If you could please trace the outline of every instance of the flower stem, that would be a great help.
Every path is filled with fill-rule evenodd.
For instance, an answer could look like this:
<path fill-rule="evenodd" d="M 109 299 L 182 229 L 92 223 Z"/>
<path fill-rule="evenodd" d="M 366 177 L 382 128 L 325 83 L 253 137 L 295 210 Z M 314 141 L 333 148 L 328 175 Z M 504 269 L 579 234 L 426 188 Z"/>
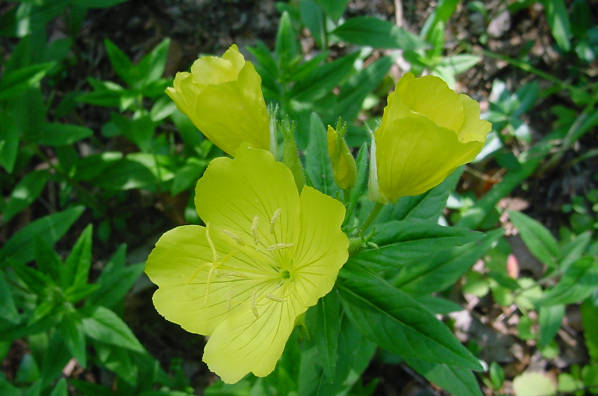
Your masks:
<path fill-rule="evenodd" d="M 383 208 L 384 204 L 377 202 L 374 207 L 370 213 L 368 217 L 362 225 L 359 230 L 359 235 L 363 235 L 363 234 L 372 223 L 375 219 L 381 210 Z"/>

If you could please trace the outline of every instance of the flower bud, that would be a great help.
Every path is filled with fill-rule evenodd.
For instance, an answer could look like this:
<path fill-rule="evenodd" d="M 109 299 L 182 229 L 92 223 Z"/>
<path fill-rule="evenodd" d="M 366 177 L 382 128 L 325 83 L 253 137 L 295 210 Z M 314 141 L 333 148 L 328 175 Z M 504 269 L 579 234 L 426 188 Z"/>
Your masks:
<path fill-rule="evenodd" d="M 337 185 L 344 190 L 352 188 L 356 182 L 357 174 L 356 164 L 354 158 L 349 149 L 343 137 L 332 127 L 328 126 L 327 134 L 328 152 L 331 162 L 334 179 Z"/>
<path fill-rule="evenodd" d="M 205 56 L 196 60 L 191 67 L 191 72 L 180 72 L 176 74 L 172 87 L 167 87 L 166 92 L 182 112 L 187 115 L 198 129 L 217 146 L 227 153 L 232 155 L 243 142 L 254 148 L 269 149 L 270 144 L 269 119 L 261 88 L 261 79 L 251 62 L 246 61 L 234 43 L 221 57 Z"/>
<path fill-rule="evenodd" d="M 378 197 L 377 202 L 395 202 L 399 197 L 419 195 L 438 185 L 459 166 L 472 161 L 481 150 L 491 126 L 490 122 L 480 119 L 480 108 L 478 103 L 464 94 L 458 94 L 451 90 L 443 80 L 434 76 L 414 77 L 412 73 L 407 73 L 400 79 L 394 92 L 389 95 L 381 123 L 374 133 L 375 144 L 376 174 L 377 178 L 370 186 L 377 186 L 378 191 L 370 192 L 370 197 Z"/>

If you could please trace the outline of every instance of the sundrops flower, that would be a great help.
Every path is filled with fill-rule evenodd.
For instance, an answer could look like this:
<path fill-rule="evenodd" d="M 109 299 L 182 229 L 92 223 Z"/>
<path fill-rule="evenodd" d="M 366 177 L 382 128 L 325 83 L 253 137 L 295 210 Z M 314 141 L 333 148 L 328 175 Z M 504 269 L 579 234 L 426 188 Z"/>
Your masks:
<path fill-rule="evenodd" d="M 261 79 L 251 62 L 246 61 L 234 43 L 221 57 L 205 56 L 196 60 L 191 67 L 191 72 L 180 72 L 176 74 L 172 87 L 167 88 L 166 92 L 179 108 L 206 137 L 228 154 L 233 155 L 239 146 L 246 143 L 255 148 L 269 149 L 270 142 L 269 119 L 261 87 Z"/>
<path fill-rule="evenodd" d="M 146 273 L 159 288 L 152 297 L 155 307 L 164 317 L 191 332 L 210 336 L 204 351 L 203 360 L 224 382 L 235 383 L 250 371 L 259 376 L 265 376 L 272 372 L 294 327 L 295 319 L 332 289 L 339 270 L 348 257 L 348 240 L 341 230 L 345 210 L 342 204 L 310 187 L 304 187 L 299 195 L 290 170 L 284 164 L 275 161 L 269 152 L 260 149 L 240 148 L 234 159 L 218 158 L 211 161 L 204 175 L 197 183 L 195 205 L 206 226 L 188 225 L 175 228 L 162 236 L 147 260 Z"/>
<path fill-rule="evenodd" d="M 394 92 L 389 95 L 381 124 L 374 133 L 376 150 L 373 177 L 370 184 L 370 198 L 381 203 L 394 201 L 403 196 L 412 196 L 421 194 L 439 184 L 459 166 L 473 160 L 483 147 L 486 136 L 492 125 L 487 121 L 480 119 L 480 108 L 478 103 L 464 94 L 458 94 L 451 90 L 440 78 L 433 76 L 415 78 L 413 74 L 407 73 L 400 79 Z"/>

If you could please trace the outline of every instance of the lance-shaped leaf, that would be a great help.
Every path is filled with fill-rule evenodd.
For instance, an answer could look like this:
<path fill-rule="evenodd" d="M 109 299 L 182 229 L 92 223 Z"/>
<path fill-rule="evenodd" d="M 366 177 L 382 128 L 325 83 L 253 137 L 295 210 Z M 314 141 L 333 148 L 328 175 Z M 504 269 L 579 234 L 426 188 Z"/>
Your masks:
<path fill-rule="evenodd" d="M 340 273 L 341 280 L 339 284 L 343 305 L 350 319 L 363 334 L 383 348 L 406 358 L 419 359 L 427 362 L 447 364 L 474 370 L 482 370 L 478 360 L 454 337 L 446 326 L 436 319 L 434 315 L 408 295 L 362 267 L 349 261 Z"/>
<path fill-rule="evenodd" d="M 575 303 L 583 300 L 591 294 L 598 286 L 598 262 L 594 257 L 585 256 L 570 265 L 557 285 L 553 288 L 547 291 L 545 295 L 539 302 L 539 306 L 549 306 Z"/>

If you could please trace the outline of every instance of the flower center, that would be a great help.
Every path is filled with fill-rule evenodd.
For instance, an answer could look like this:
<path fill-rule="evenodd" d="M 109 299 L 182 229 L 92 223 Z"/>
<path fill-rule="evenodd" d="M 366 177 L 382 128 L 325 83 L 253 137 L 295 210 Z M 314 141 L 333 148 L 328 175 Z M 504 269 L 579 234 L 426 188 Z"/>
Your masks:
<path fill-rule="evenodd" d="M 282 279 L 289 279 L 290 277 L 290 273 L 287 269 L 281 271 L 281 275 Z"/>

